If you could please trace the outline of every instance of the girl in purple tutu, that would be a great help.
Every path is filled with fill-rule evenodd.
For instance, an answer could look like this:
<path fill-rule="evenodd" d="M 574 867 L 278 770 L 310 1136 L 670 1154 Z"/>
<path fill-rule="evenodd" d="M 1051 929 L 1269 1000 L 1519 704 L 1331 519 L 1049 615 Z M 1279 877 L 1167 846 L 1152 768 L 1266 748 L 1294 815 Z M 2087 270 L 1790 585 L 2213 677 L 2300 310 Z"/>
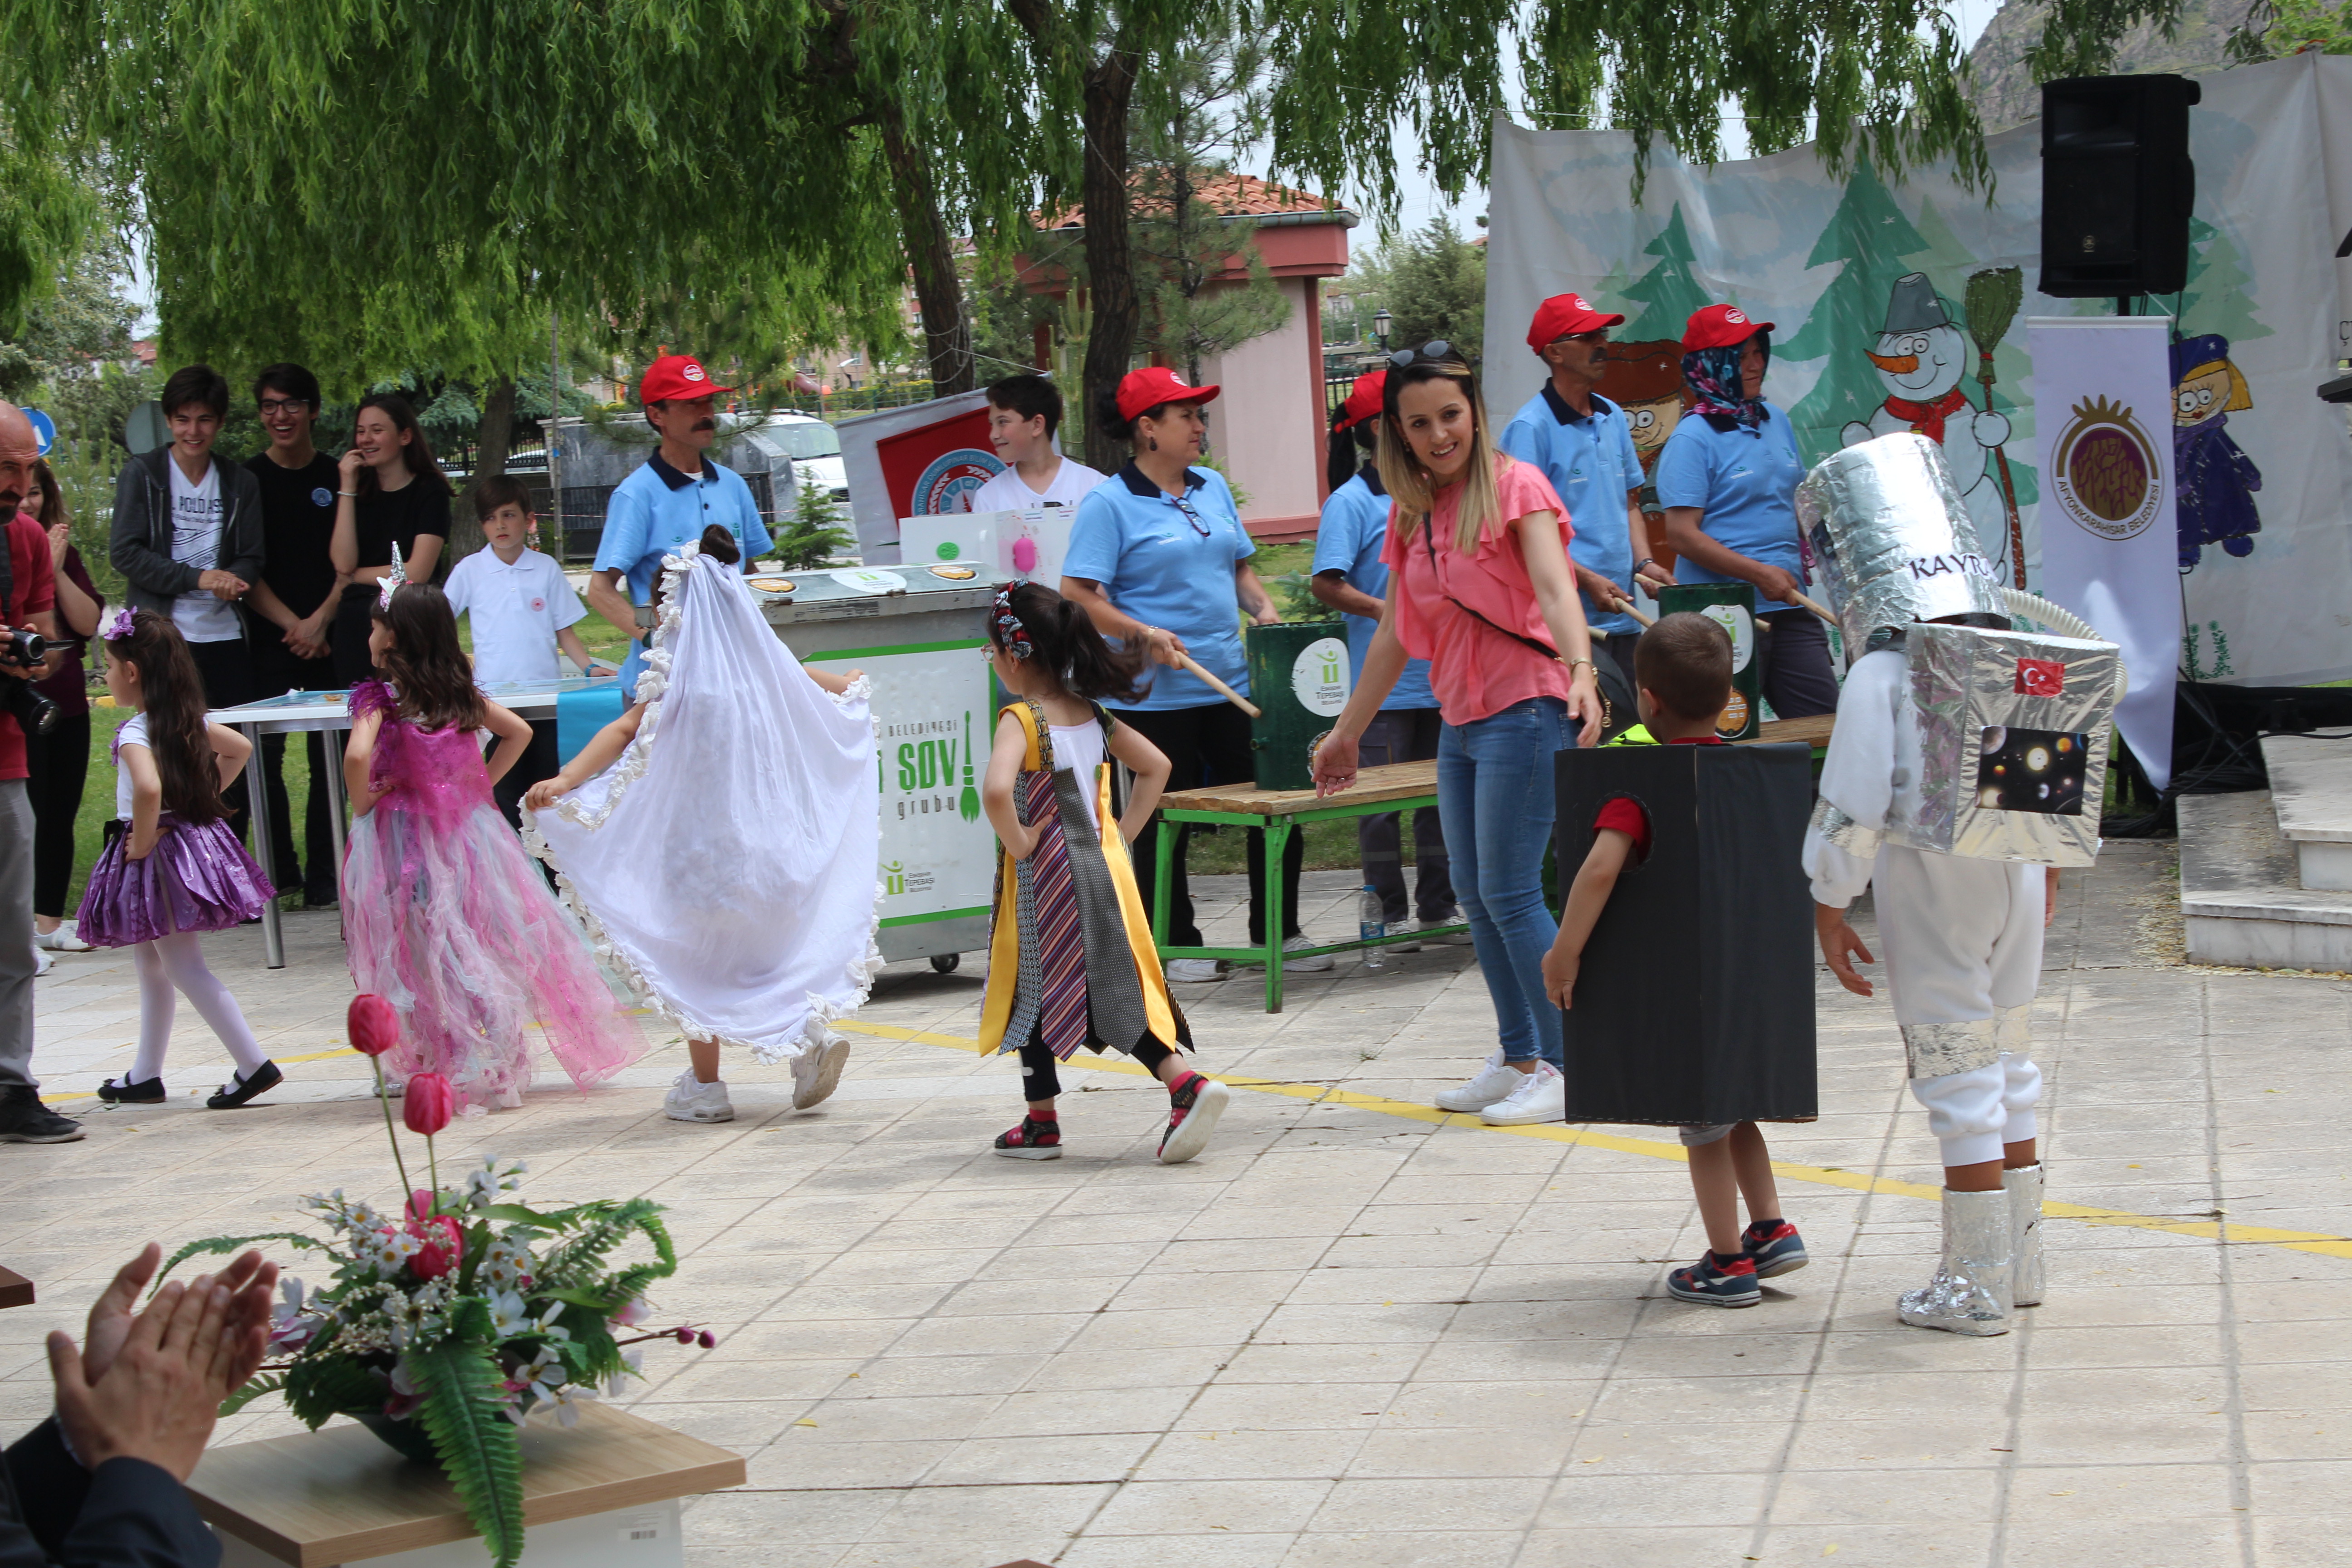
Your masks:
<path fill-rule="evenodd" d="M 134 710 L 116 734 L 117 810 L 77 914 L 77 931 L 95 947 L 132 947 L 141 996 L 141 1023 L 135 1059 L 125 1079 L 109 1079 L 97 1093 L 109 1103 L 152 1104 L 167 1098 L 161 1074 L 179 994 L 185 994 L 236 1064 L 235 1077 L 207 1100 L 210 1110 L 236 1109 L 280 1083 L 283 1073 L 264 1054 L 234 997 L 203 961 L 201 932 L 227 929 L 258 915 L 275 891 L 231 829 L 220 791 L 240 773 L 252 743 L 233 729 L 207 722 L 202 681 L 187 645 L 171 619 L 147 611 L 119 610 L 100 629 L 107 684 L 118 706 Z"/>
<path fill-rule="evenodd" d="M 533 735 L 528 721 L 480 695 L 446 596 L 430 584 L 400 582 L 398 561 L 373 611 L 368 648 L 390 681 L 362 681 L 352 693 L 352 729 L 343 762 L 354 814 L 342 869 L 341 903 L 350 966 L 359 991 L 384 995 L 404 1018 L 404 1042 L 385 1059 L 402 1079 L 428 1069 L 447 1078 L 469 1115 L 517 1105 L 532 1075 L 527 1028 L 536 1022 L 564 1071 L 584 1090 L 643 1055 L 646 1042 L 602 977 L 583 931 L 560 907 L 492 798 L 491 785 L 519 761 Z M 487 729 L 499 742 L 485 766 L 478 732 Z"/>

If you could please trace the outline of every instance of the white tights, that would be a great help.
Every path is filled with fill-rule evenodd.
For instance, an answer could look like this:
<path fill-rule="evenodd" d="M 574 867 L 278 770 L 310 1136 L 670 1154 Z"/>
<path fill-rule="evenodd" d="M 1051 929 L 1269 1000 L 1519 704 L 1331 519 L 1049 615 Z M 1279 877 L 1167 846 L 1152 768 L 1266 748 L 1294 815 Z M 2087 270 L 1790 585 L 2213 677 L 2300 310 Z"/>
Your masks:
<path fill-rule="evenodd" d="M 199 932 L 174 932 L 132 947 L 141 994 L 141 1024 L 137 1055 L 130 1075 L 131 1081 L 142 1082 L 160 1077 L 170 1040 L 178 994 L 184 994 L 235 1059 L 239 1079 L 249 1076 L 267 1059 L 235 998 L 204 962 Z"/>

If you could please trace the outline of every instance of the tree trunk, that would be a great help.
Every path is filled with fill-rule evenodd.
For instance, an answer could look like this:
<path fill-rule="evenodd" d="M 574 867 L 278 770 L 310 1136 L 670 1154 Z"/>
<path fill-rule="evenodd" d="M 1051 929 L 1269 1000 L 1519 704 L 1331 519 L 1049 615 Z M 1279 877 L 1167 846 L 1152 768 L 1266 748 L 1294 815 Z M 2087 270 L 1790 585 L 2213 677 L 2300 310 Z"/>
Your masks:
<path fill-rule="evenodd" d="M 1116 472 L 1131 456 L 1125 444 L 1111 436 L 1092 415 L 1128 372 L 1139 322 L 1139 308 L 1129 236 L 1129 119 L 1138 62 L 1124 26 L 1117 42 L 1087 71 L 1083 97 L 1084 162 L 1081 192 L 1085 214 L 1084 242 L 1092 319 L 1081 384 L 1087 412 L 1086 461 L 1103 472 Z"/>
<path fill-rule="evenodd" d="M 504 473 L 511 444 L 517 390 L 512 377 L 502 375 L 490 384 L 482 402 L 476 445 L 473 483 Z M 469 495 L 460 495 L 452 505 L 449 533 L 446 543 L 441 571 L 482 547 L 485 540 Z"/>
<path fill-rule="evenodd" d="M 928 152 L 912 140 L 894 107 L 887 107 L 881 114 L 884 144 L 898 196 L 903 243 L 913 275 L 934 395 L 943 397 L 974 389 L 977 381 L 970 330 L 948 226 L 940 211 Z"/>

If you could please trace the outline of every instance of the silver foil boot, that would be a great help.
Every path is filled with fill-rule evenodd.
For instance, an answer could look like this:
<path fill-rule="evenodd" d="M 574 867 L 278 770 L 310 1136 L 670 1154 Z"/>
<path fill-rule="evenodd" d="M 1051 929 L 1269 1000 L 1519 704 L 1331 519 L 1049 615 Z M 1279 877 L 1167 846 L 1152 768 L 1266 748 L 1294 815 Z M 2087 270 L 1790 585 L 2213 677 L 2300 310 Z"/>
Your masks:
<path fill-rule="evenodd" d="M 2010 1202 L 2012 1258 L 2011 1304 L 2014 1308 L 2032 1308 L 2042 1303 L 2044 1286 L 2042 1225 L 2044 1193 L 2044 1167 L 2038 1163 L 2026 1168 L 2003 1170 L 2003 1186 Z"/>
<path fill-rule="evenodd" d="M 1978 1336 L 1992 1336 L 2008 1332 L 2011 1282 L 2011 1196 L 2006 1189 L 1989 1192 L 1957 1192 L 1948 1188 L 1942 1192 L 1943 1246 L 1940 1266 L 1930 1284 L 1900 1298 L 1898 1315 L 1906 1325 Z"/>

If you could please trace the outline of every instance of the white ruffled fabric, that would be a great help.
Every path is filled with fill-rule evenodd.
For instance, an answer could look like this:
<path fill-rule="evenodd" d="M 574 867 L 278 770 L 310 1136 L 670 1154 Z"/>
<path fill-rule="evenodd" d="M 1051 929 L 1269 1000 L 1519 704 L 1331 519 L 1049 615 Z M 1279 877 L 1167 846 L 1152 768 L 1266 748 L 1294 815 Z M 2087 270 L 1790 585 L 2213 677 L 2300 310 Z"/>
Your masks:
<path fill-rule="evenodd" d="M 827 1038 L 827 1025 L 861 1005 L 883 961 L 875 942 L 881 897 L 875 731 L 866 680 L 836 698 L 816 685 L 763 619 L 739 572 L 688 545 L 664 562 L 665 601 L 636 695 L 647 709 L 635 736 L 616 763 L 547 810 L 525 814 L 525 843 L 557 869 L 559 884 L 603 957 L 659 1016 L 691 1037 L 749 1047 L 763 1063 L 790 1058 Z"/>

